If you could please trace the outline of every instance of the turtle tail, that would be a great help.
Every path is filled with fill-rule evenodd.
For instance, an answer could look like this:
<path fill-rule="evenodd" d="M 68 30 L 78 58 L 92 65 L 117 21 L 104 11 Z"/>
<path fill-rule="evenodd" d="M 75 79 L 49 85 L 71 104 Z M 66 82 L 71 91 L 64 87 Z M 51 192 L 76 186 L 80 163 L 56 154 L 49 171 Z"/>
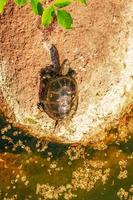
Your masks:
<path fill-rule="evenodd" d="M 55 122 L 53 134 L 54 132 L 54 135 L 59 122 L 57 119 Z"/>

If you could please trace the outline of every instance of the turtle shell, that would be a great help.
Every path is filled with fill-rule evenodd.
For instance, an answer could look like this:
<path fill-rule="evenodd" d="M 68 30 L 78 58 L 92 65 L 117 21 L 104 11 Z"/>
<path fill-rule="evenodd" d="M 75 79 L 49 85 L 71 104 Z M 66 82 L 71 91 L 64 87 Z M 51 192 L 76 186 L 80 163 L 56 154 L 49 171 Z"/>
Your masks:
<path fill-rule="evenodd" d="M 48 83 L 47 88 L 47 92 L 45 102 L 46 113 L 51 117 L 56 120 L 62 119 L 67 117 L 73 115 L 77 108 L 78 99 L 77 96 L 77 85 L 76 81 L 72 77 L 66 76 L 62 76 L 54 79 L 51 79 Z"/>

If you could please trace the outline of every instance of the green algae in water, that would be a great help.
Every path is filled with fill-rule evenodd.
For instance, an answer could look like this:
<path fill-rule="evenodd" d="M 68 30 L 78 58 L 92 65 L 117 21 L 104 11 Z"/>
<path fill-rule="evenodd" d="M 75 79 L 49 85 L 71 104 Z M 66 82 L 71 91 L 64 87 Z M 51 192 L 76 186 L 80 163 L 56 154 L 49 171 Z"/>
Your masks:
<path fill-rule="evenodd" d="M 108 148 L 102 151 L 94 150 L 93 148 L 80 146 L 74 147 L 67 145 L 49 143 L 37 139 L 32 136 L 30 136 L 13 127 L 5 121 L 1 116 L 0 121 L 1 136 L 0 134 L 0 200 L 13 199 L 26 200 L 30 199 L 34 200 L 57 199 L 61 200 L 68 199 L 86 200 L 90 199 L 97 200 L 107 200 L 127 199 L 129 200 L 133 198 L 133 140 L 132 138 L 126 142 L 116 143 L 109 145 Z"/>

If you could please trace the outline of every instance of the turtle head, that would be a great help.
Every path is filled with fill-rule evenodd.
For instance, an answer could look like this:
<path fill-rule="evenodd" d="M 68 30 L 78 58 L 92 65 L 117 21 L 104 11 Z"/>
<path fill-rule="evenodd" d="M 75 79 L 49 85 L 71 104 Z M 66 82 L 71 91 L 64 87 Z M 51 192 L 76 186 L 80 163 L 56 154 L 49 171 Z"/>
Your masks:
<path fill-rule="evenodd" d="M 50 48 L 50 55 L 53 67 L 55 72 L 58 73 L 59 73 L 60 69 L 60 64 L 58 51 L 56 47 L 54 47 L 56 46 L 52 44 Z"/>
<path fill-rule="evenodd" d="M 59 74 L 64 76 L 67 75 L 70 69 L 70 64 L 68 60 L 69 59 L 65 59 L 62 64 L 60 68 Z"/>

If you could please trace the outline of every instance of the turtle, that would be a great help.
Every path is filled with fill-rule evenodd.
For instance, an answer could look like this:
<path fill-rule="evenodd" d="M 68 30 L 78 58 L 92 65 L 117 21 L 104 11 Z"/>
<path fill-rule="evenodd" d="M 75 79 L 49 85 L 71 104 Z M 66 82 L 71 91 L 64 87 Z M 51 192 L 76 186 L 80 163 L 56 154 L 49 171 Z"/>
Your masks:
<path fill-rule="evenodd" d="M 50 117 L 58 122 L 58 121 L 70 118 L 72 118 L 77 109 L 78 103 L 78 96 L 77 83 L 75 79 L 75 76 L 76 72 L 72 69 L 70 67 L 69 62 L 66 58 L 62 64 L 63 65 L 60 65 L 59 56 L 57 48 L 53 45 L 52 45 L 50 49 L 50 53 L 52 64 L 41 69 L 40 74 L 40 80 L 39 99 L 38 108 L 42 111 L 44 111 Z"/>

